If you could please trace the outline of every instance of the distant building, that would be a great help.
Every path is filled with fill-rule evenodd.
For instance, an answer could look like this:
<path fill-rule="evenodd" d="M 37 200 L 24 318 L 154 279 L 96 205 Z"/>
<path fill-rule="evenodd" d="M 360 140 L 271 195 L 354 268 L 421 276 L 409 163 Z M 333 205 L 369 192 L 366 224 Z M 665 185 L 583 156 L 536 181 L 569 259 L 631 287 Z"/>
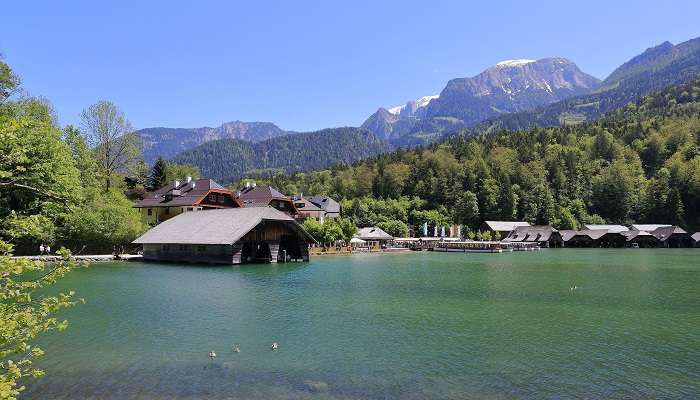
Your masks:
<path fill-rule="evenodd" d="M 587 230 L 606 230 L 609 232 L 617 233 L 630 231 L 627 227 L 626 227 L 622 225 L 618 225 L 596 224 L 584 224 L 583 227 Z"/>
<path fill-rule="evenodd" d="M 606 229 L 590 230 L 583 229 L 578 231 L 570 230 L 561 230 L 560 233 L 564 242 L 564 247 L 625 247 L 627 239 L 621 232 L 611 232 Z"/>
<path fill-rule="evenodd" d="M 662 226 L 650 232 L 650 233 L 657 238 L 663 247 L 693 247 L 694 245 L 693 240 L 687 232 L 678 226 Z"/>
<path fill-rule="evenodd" d="M 206 263 L 237 264 L 253 262 L 273 262 L 292 260 L 309 261 L 308 245 L 316 242 L 292 217 L 271 207 L 252 207 L 204 211 L 181 214 L 154 227 L 133 242 L 143 246 L 143 256 L 145 260 Z"/>
<path fill-rule="evenodd" d="M 627 242 L 630 247 L 635 245 L 641 248 L 652 248 L 660 246 L 660 241 L 656 237 L 650 233 L 646 231 L 634 230 L 630 230 L 622 233 L 626 238 Z"/>
<path fill-rule="evenodd" d="M 291 198 L 298 213 L 297 218 L 302 220 L 308 218 L 312 218 L 318 220 L 319 222 L 323 222 L 326 216 L 326 212 L 322 208 L 317 205 L 313 203 L 307 198 L 297 196 Z"/>
<path fill-rule="evenodd" d="M 484 221 L 481 226 L 479 230 L 483 232 L 490 231 L 493 240 L 499 240 L 508 236 L 516 227 L 523 226 L 530 226 L 529 222 L 519 221 Z"/>
<path fill-rule="evenodd" d="M 502 240 L 505 242 L 536 242 L 542 247 L 562 247 L 563 241 L 561 234 L 554 228 L 550 225 L 537 225 L 533 226 L 516 226 L 507 237 Z"/>
<path fill-rule="evenodd" d="M 389 242 L 395 238 L 384 231 L 380 228 L 376 227 L 366 227 L 364 228 L 360 228 L 357 233 L 354 237 L 365 241 L 371 244 L 374 243 L 381 245 L 385 245 Z"/>
<path fill-rule="evenodd" d="M 341 214 L 341 206 L 338 202 L 331 198 L 327 196 L 309 196 L 308 200 L 325 211 L 324 218 L 340 218 Z"/>
<path fill-rule="evenodd" d="M 237 198 L 243 207 L 271 207 L 288 214 L 288 215 L 295 216 L 298 212 L 291 198 L 286 196 L 270 186 L 258 186 L 253 183 L 249 184 L 248 184 L 238 192 Z"/>
<path fill-rule="evenodd" d="M 700 247 L 700 232 L 697 232 L 693 234 L 692 233 L 691 237 L 696 247 Z"/>
<path fill-rule="evenodd" d="M 634 225 L 630 225 L 630 230 L 651 232 L 659 228 L 665 227 L 669 227 L 672 225 L 664 224 L 632 224 Z"/>
<path fill-rule="evenodd" d="M 214 181 L 209 179 L 190 180 L 189 176 L 185 182 L 175 181 L 158 190 L 146 193 L 143 199 L 133 207 L 139 208 L 142 220 L 149 225 L 156 225 L 184 212 L 226 208 L 236 208 L 242 206 L 232 193 Z"/>

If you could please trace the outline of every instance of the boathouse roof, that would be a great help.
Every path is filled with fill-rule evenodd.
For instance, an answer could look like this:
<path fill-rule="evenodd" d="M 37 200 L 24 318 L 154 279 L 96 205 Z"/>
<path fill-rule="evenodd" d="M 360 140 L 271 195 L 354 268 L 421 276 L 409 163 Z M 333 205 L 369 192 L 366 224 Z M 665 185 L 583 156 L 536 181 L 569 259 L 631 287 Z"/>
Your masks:
<path fill-rule="evenodd" d="M 271 207 L 254 207 L 250 208 L 239 208 L 186 212 L 165 221 L 154 227 L 131 243 L 138 244 L 233 244 L 261 223 L 265 221 L 274 221 L 288 224 L 300 235 L 304 235 L 310 242 L 316 242 L 292 217 Z"/>
<path fill-rule="evenodd" d="M 584 228 L 588 230 L 598 230 L 603 229 L 609 231 L 607 232 L 616 233 L 625 232 L 629 230 L 628 228 L 622 225 L 595 224 L 583 224 Z"/>
<path fill-rule="evenodd" d="M 518 242 L 524 241 L 531 242 L 543 242 L 549 240 L 553 233 L 558 232 L 557 230 L 550 225 L 536 225 L 534 226 L 521 226 L 515 227 L 508 237 L 504 238 L 503 241 Z"/>
<path fill-rule="evenodd" d="M 692 233 L 691 237 L 696 243 L 699 242 L 700 242 L 700 232 L 697 232 L 693 234 Z"/>
<path fill-rule="evenodd" d="M 687 235 L 687 232 L 681 228 L 677 226 L 664 226 L 656 229 L 651 232 L 650 233 L 658 239 L 664 241 L 671 237 L 673 234 Z"/>
<path fill-rule="evenodd" d="M 659 228 L 665 227 L 669 227 L 672 225 L 666 224 L 634 224 L 629 227 L 633 230 L 651 232 Z"/>
<path fill-rule="evenodd" d="M 521 221 L 484 221 L 484 225 L 490 230 L 500 232 L 509 232 L 513 230 L 519 226 L 530 226 L 529 222 Z"/>

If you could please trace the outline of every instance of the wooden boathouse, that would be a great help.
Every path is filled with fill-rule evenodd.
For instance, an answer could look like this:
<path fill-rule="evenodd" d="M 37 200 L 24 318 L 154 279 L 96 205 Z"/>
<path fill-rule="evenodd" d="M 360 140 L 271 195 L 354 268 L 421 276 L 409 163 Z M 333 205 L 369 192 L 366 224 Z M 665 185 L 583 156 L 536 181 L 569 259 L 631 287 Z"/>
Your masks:
<path fill-rule="evenodd" d="M 236 264 L 264 262 L 309 261 L 309 243 L 317 243 L 293 218 L 285 213 L 271 207 L 252 207 L 202 211 L 194 213 L 184 213 L 165 221 L 151 229 L 132 243 L 143 245 L 143 258 L 147 260 L 203 263 Z"/>

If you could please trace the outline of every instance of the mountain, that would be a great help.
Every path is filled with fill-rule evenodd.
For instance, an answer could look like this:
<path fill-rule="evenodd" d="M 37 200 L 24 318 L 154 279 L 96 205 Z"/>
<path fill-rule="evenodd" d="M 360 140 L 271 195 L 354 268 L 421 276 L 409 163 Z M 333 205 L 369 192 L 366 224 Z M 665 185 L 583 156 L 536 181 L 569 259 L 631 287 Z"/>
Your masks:
<path fill-rule="evenodd" d="M 202 175 L 225 183 L 229 183 L 247 174 L 259 174 L 268 175 L 278 172 L 289 173 L 329 167 L 338 164 L 350 164 L 365 158 L 390 151 L 391 147 L 387 142 L 378 138 L 373 133 L 361 128 L 345 127 L 320 130 L 315 132 L 297 133 L 264 140 L 254 143 L 237 139 L 223 139 L 208 141 L 173 157 L 172 161 L 176 163 L 196 165 L 200 170 Z"/>
<path fill-rule="evenodd" d="M 461 78 L 450 80 L 439 95 L 423 97 L 400 106 L 387 109 L 381 108 L 364 122 L 362 126 L 394 144 L 410 144 L 412 139 L 424 139 L 428 137 L 439 137 L 441 132 L 471 126 L 484 120 L 505 113 L 511 113 L 532 109 L 578 95 L 589 93 L 597 87 L 600 82 L 597 78 L 584 73 L 572 62 L 564 58 L 546 58 L 538 60 L 517 59 L 500 62 L 471 78 Z"/>
<path fill-rule="evenodd" d="M 674 46 L 668 42 L 649 49 L 625 63 L 610 74 L 593 93 L 581 96 L 573 97 L 529 111 L 502 115 L 487 121 L 468 131 L 469 135 L 501 129 L 515 130 L 572 124 L 595 120 L 605 114 L 634 102 L 645 96 L 668 87 L 691 81 L 700 75 L 700 38 L 696 38 Z"/>
<path fill-rule="evenodd" d="M 289 134 L 293 132 L 283 130 L 271 122 L 254 122 L 232 121 L 223 124 L 215 128 L 208 127 L 194 128 L 167 128 L 161 127 L 147 128 L 136 131 L 143 143 L 143 153 L 145 161 L 151 165 L 158 157 L 169 158 L 183 151 L 209 141 L 223 139 L 237 139 L 251 142 L 255 142 Z"/>

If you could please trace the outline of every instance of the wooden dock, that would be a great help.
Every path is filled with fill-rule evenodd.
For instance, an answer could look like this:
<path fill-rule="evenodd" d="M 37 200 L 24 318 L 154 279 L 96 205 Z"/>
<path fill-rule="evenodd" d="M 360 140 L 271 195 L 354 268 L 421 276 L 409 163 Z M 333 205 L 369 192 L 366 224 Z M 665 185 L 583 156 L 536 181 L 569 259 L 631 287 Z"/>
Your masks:
<path fill-rule="evenodd" d="M 508 242 L 486 241 L 422 241 L 412 243 L 411 249 L 417 251 L 459 252 L 468 253 L 500 253 L 518 251 L 535 251 L 540 250 L 539 244 L 532 242 L 520 242 L 516 243 Z"/>

